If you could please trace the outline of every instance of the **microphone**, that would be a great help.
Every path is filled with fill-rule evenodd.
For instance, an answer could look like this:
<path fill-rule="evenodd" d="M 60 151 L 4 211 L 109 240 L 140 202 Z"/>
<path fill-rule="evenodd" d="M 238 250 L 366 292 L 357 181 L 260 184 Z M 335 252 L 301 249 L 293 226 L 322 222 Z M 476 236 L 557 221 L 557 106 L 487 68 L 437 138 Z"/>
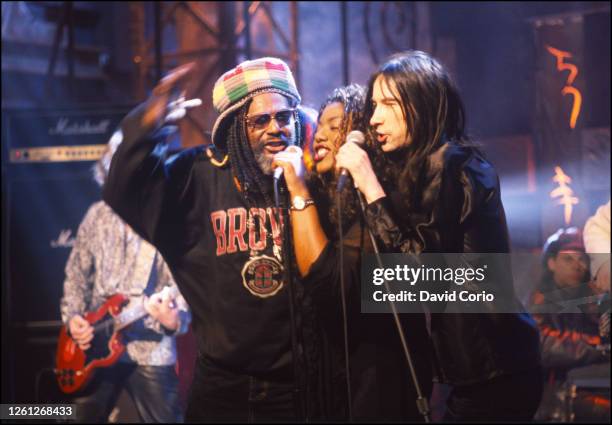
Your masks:
<path fill-rule="evenodd" d="M 360 146 L 364 144 L 365 138 L 364 134 L 361 131 L 355 130 L 349 133 L 346 139 L 346 143 L 354 143 Z M 341 192 L 346 184 L 347 180 L 348 182 L 349 171 L 343 168 L 342 169 L 338 180 L 336 192 Z"/>
<path fill-rule="evenodd" d="M 297 158 L 302 158 L 303 153 L 301 148 L 298 146 L 294 145 L 290 145 L 283 151 L 279 153 L 283 154 L 281 153 L 286 153 L 290 154 L 297 155 Z M 274 178 L 275 180 L 279 180 L 282 175 L 284 171 L 282 167 L 277 167 L 274 171 Z"/>

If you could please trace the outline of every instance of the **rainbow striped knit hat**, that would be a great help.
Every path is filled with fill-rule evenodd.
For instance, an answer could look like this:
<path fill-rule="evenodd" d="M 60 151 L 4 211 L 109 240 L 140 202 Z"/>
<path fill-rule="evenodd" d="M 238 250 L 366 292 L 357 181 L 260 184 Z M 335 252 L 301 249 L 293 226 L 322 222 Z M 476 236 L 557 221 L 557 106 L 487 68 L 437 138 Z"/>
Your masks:
<path fill-rule="evenodd" d="M 279 58 L 266 57 L 243 62 L 231 70 L 223 74 L 216 82 L 213 89 L 213 105 L 220 114 L 213 127 L 212 134 L 212 140 L 216 147 L 225 148 L 226 144 L 225 131 L 227 127 L 227 118 L 250 99 L 259 94 L 269 92 L 276 92 L 292 98 L 299 104 L 301 100 L 291 71 L 287 64 Z"/>

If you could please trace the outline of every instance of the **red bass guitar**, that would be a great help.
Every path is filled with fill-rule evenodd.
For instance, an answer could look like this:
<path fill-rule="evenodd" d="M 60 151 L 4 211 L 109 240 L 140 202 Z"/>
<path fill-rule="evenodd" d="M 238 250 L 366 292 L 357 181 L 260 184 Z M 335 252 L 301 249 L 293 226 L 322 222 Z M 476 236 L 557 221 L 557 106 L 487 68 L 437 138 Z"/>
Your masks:
<path fill-rule="evenodd" d="M 85 351 L 81 350 L 78 345 L 69 335 L 67 326 L 62 326 L 59 338 L 56 357 L 56 378 L 61 390 L 65 393 L 73 393 L 85 387 L 93 376 L 96 369 L 111 366 L 116 363 L 126 349 L 121 333 L 123 329 L 148 314 L 143 303 L 136 303 L 128 308 L 129 298 L 121 294 L 116 294 L 108 299 L 97 311 L 87 313 L 84 317 L 94 328 L 94 337 L 91 343 L 91 347 Z M 170 298 L 175 299 L 178 293 L 177 287 L 172 287 L 170 291 Z"/>

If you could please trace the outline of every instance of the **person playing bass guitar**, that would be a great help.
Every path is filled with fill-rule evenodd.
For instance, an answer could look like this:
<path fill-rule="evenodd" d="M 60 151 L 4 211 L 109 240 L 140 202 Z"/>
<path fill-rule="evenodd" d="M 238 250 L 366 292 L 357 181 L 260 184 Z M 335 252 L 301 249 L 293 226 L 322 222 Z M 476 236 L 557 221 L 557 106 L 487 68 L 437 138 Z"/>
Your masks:
<path fill-rule="evenodd" d="M 86 313 L 100 309 L 110 297 L 120 294 L 126 299 L 122 310 L 144 308 L 143 317 L 120 330 L 122 343 L 126 348 L 112 366 L 97 369 L 92 379 L 77 392 L 72 402 L 77 405 L 77 422 L 106 422 L 122 389 L 126 388 L 134 403 L 141 421 L 173 423 L 183 421 L 178 396 L 178 379 L 175 369 L 176 357 L 176 336 L 187 332 L 191 319 L 190 311 L 161 255 L 152 246 L 142 239 L 102 201 L 98 201 L 90 207 L 79 227 L 75 241 L 65 269 L 66 275 L 60 309 L 66 332 L 88 359 L 105 355 L 100 351 L 113 351 L 108 343 L 100 342 L 103 332 L 93 332 L 100 329 L 99 323 L 91 324 Z M 104 155 L 94 166 L 94 178 L 103 187 L 112 155 L 121 138 L 113 136 Z M 58 379 L 60 385 L 69 383 L 74 372 L 65 371 Z M 58 364 L 62 352 L 58 348 Z M 114 323 L 112 331 L 120 328 Z"/>

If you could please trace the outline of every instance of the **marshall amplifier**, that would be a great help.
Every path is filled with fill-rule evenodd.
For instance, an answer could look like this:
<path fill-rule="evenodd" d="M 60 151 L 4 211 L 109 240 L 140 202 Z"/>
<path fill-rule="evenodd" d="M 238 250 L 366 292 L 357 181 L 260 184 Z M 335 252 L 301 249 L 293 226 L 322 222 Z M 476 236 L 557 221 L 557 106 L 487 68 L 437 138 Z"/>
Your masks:
<path fill-rule="evenodd" d="M 62 401 L 53 374 L 55 351 L 60 323 L 59 304 L 63 289 L 64 270 L 79 225 L 89 206 L 100 199 L 100 189 L 93 180 L 91 170 L 94 163 L 100 157 L 105 145 L 130 107 L 60 110 L 2 110 L 2 168 L 3 252 L 2 321 L 3 346 L 12 347 L 2 353 L 3 402 L 17 402 L 26 403 Z"/>
<path fill-rule="evenodd" d="M 3 285 L 10 301 L 8 316 L 10 322 L 27 322 L 56 321 L 60 319 L 59 306 L 64 277 L 64 270 L 79 224 L 90 205 L 100 199 L 100 189 L 92 178 L 91 167 L 101 155 L 107 142 L 125 114 L 129 111 L 129 107 L 64 110 L 2 110 L 3 175 L 6 179 L 3 211 L 7 212 L 3 217 L 8 247 L 8 285 Z"/>
<path fill-rule="evenodd" d="M 2 233 L 3 237 L 2 334 L 2 347 L 11 347 L 2 351 L 3 403 L 31 403 L 68 402 L 59 391 L 53 371 L 56 346 L 61 323 L 59 304 L 63 289 L 64 269 L 80 223 L 90 205 L 100 199 L 100 189 L 92 177 L 92 167 L 120 122 L 132 107 L 68 110 L 2 110 Z M 195 342 L 191 332 L 179 339 L 181 399 L 184 404 L 192 375 L 195 356 Z M 131 421 L 135 416 L 130 403 L 120 402 L 111 419 Z M 170 145 L 171 150 L 177 150 L 179 145 Z"/>

